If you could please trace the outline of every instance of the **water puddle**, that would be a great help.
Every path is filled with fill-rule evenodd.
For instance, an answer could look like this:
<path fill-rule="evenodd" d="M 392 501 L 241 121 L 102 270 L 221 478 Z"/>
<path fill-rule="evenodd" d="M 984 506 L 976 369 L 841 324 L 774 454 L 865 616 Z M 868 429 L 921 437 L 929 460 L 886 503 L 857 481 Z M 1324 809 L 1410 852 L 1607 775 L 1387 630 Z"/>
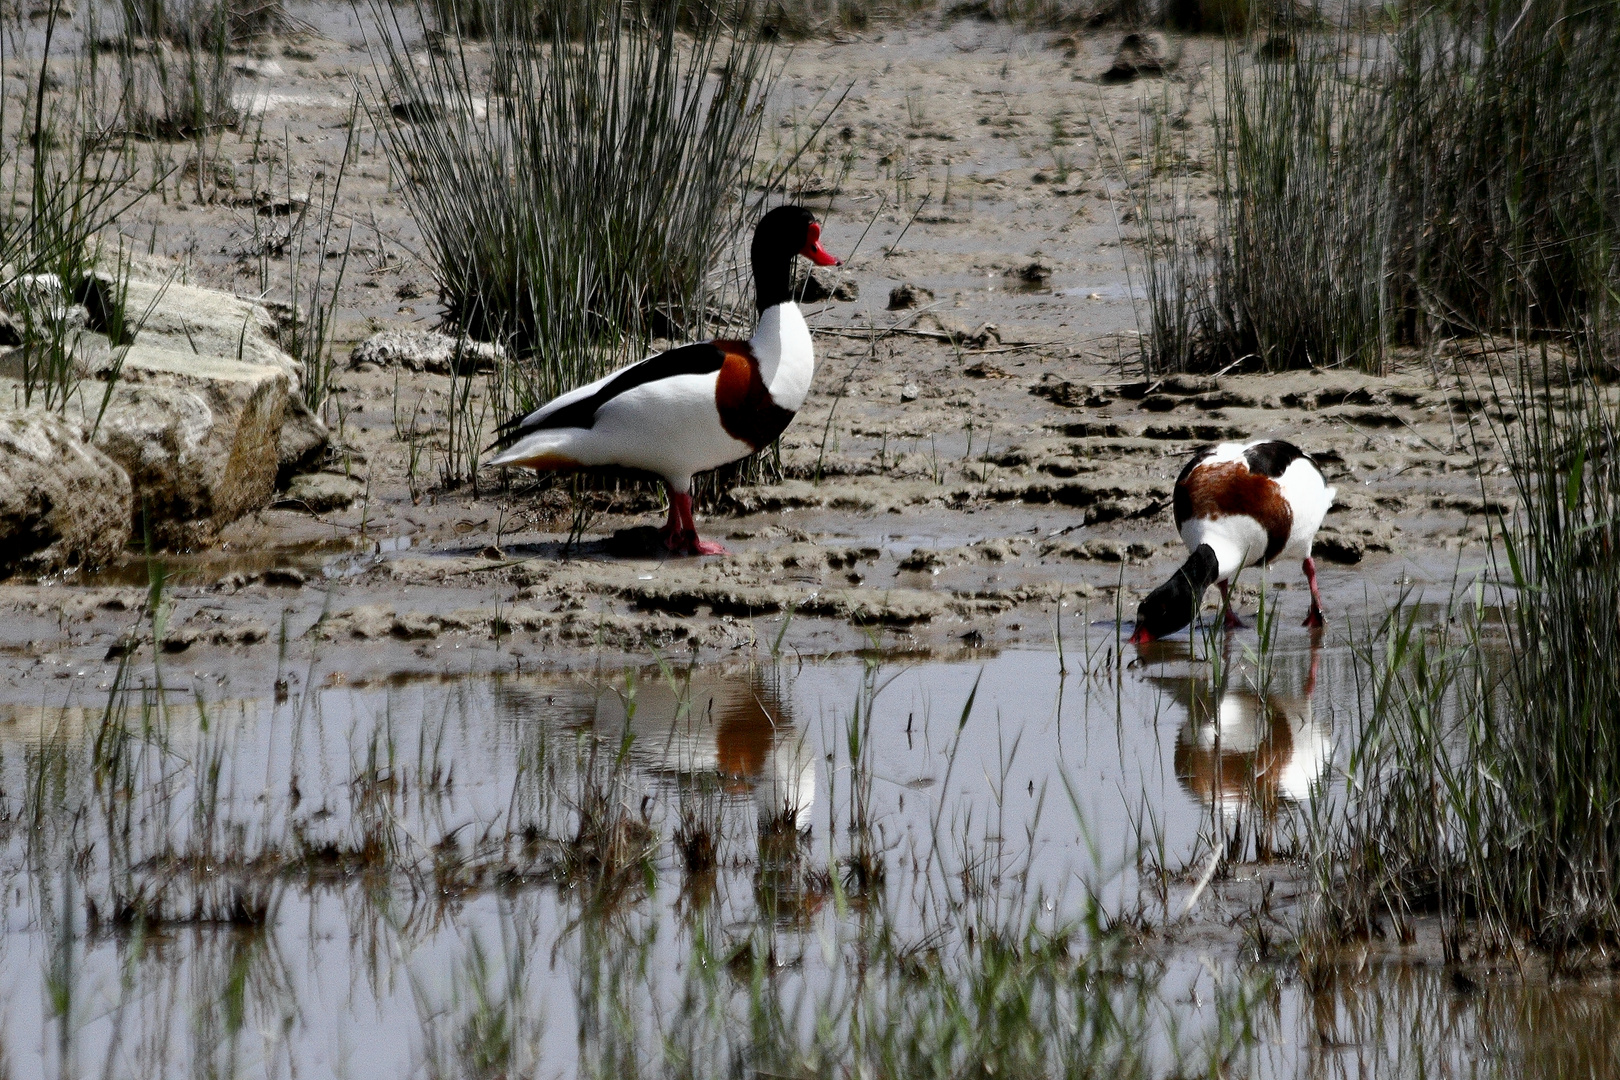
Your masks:
<path fill-rule="evenodd" d="M 1124 1075 L 1166 1074 L 1215 1057 L 1267 1075 L 1380 1069 L 1408 1051 L 1466 1062 L 1483 1030 L 1504 1064 L 1537 1052 L 1526 992 L 1454 987 L 1437 971 L 1364 972 L 1312 989 L 1241 965 L 1242 930 L 1198 947 L 1117 949 L 1097 917 L 1149 925 L 1176 915 L 1155 883 L 1174 880 L 1177 905 L 1213 851 L 1279 869 L 1303 855 L 1300 808 L 1316 795 L 1354 721 L 1354 674 L 1348 649 L 1290 637 L 1261 664 L 1249 633 L 1213 656 L 1202 640 L 1164 643 L 1121 671 L 1113 627 L 1093 626 L 1065 649 L 933 657 L 870 654 L 711 669 L 672 660 L 566 676 L 444 677 L 415 673 L 354 685 L 342 672 L 311 668 L 308 691 L 236 698 L 229 681 L 128 670 L 123 691 L 63 701 L 0 702 L 0 840 L 10 883 L 0 915 L 7 1062 L 23 1074 L 349 1076 L 581 1074 L 628 1069 L 684 1074 L 840 1071 L 887 1046 L 897 1072 L 980 1060 L 960 1045 L 923 1036 L 941 1024 L 982 1028 L 969 987 L 1031 1010 L 995 1043 L 1028 1036 L 1042 1070 L 1084 1059 L 1129 1061 Z M 1589 1009 L 1599 1038 L 1614 1044 L 1615 1002 L 1540 991 L 1555 1007 Z M 1117 1020 L 1101 1027 L 1051 1022 L 1105 1002 Z"/>

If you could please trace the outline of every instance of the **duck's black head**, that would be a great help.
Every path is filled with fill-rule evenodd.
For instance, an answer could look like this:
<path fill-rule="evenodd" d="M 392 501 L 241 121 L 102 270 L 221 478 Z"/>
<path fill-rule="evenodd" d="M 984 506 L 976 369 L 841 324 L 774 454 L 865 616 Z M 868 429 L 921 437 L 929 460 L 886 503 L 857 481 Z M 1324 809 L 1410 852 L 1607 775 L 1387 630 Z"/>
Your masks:
<path fill-rule="evenodd" d="M 1189 625 L 1195 617 L 1205 592 L 1218 576 L 1218 561 L 1214 551 L 1209 545 L 1201 545 L 1171 579 L 1156 589 L 1143 600 L 1138 609 L 1135 630 L 1130 639 L 1130 644 L 1141 645 L 1176 632 Z"/>
<path fill-rule="evenodd" d="M 790 270 L 793 257 L 801 255 L 820 266 L 838 265 L 839 261 L 820 244 L 820 227 L 809 210 L 798 205 L 785 205 L 769 211 L 756 226 L 751 251 L 758 310 L 762 311 L 791 299 Z"/>

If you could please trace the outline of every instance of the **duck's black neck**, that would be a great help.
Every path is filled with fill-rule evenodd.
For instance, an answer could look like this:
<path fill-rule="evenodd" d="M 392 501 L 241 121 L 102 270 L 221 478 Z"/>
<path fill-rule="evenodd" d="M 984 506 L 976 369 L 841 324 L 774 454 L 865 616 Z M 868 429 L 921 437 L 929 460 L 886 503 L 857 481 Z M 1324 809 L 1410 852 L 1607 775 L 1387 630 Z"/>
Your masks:
<path fill-rule="evenodd" d="M 1211 546 L 1201 544 L 1169 580 L 1153 591 L 1143 603 L 1139 618 L 1154 637 L 1166 636 L 1188 626 L 1195 618 L 1204 594 L 1219 575 L 1217 556 Z"/>
<path fill-rule="evenodd" d="M 783 258 L 779 255 L 756 253 L 752 256 L 753 272 L 756 291 L 756 308 L 761 313 L 791 299 L 791 277 L 792 257 Z"/>

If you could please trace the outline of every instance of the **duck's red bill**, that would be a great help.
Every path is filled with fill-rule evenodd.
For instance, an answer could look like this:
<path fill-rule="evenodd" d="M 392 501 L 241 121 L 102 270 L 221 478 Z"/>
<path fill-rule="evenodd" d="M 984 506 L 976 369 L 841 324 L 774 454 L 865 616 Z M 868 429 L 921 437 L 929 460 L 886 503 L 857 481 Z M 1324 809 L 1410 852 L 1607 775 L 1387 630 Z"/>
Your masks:
<path fill-rule="evenodd" d="M 1138 627 L 1129 639 L 1129 643 L 1136 646 L 1139 646 L 1150 643 L 1155 639 L 1146 628 Z"/>
<path fill-rule="evenodd" d="M 800 253 L 817 266 L 828 266 L 839 265 L 840 260 L 825 249 L 821 244 L 819 239 L 821 230 L 819 224 L 811 223 L 808 227 L 806 242 Z"/>

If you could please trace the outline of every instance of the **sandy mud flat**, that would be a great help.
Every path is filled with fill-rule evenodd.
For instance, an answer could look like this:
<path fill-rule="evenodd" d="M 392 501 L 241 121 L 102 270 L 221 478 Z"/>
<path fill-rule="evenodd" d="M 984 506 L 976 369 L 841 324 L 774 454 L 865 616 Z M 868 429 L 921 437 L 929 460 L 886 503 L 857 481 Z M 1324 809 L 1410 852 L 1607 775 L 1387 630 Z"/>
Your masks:
<path fill-rule="evenodd" d="M 207 550 L 163 554 L 171 614 L 165 646 L 198 669 L 269 670 L 271 657 L 319 649 L 361 669 L 577 664 L 650 646 L 728 652 L 774 643 L 807 653 L 876 642 L 909 649 L 1052 640 L 1056 613 L 1100 621 L 1125 613 L 1184 556 L 1169 519 L 1170 484 L 1189 450 L 1211 440 L 1286 437 L 1315 455 L 1340 493 L 1318 545 L 1328 608 L 1336 622 L 1413 584 L 1441 590 L 1479 565 L 1502 492 L 1478 481 L 1477 456 L 1499 463 L 1489 425 L 1505 408 L 1444 356 L 1414 357 L 1383 378 L 1336 370 L 1143 381 L 1137 359 L 1141 268 L 1131 198 L 1110 164 L 1148 111 L 1178 113 L 1190 156 L 1208 155 L 1208 88 L 1218 71 L 1217 45 L 1194 39 L 1175 77 L 1104 86 L 1112 37 L 1083 38 L 1065 50 L 1001 26 L 959 21 L 942 29 L 890 30 L 867 40 L 786 47 L 762 155 L 803 139 L 845 88 L 850 92 L 788 183 L 827 219 L 827 245 L 849 259 L 839 278 L 858 287 L 858 299 L 810 305 L 819 363 L 810 401 L 783 437 L 780 481 L 737 489 L 700 517 L 732 554 L 703 560 L 662 558 L 643 531 L 660 519 L 652 496 L 625 496 L 570 545 L 567 497 L 516 475 L 446 490 L 438 481 L 433 430 L 445 422 L 448 375 L 341 364 L 327 418 L 335 435 L 327 469 L 346 506 L 317 510 L 290 500 L 234 524 Z M 268 132 L 289 151 L 291 186 L 311 185 L 340 159 L 355 89 L 376 76 L 354 18 L 313 8 L 300 14 L 319 32 L 285 46 L 243 83 L 263 120 L 262 134 L 224 134 L 218 164 L 235 184 L 261 179 Z M 7 680 L 18 686 L 64 677 L 103 683 L 149 580 L 141 556 L 95 574 L 0 585 Z M 362 112 L 358 148 L 341 196 L 356 264 L 339 303 L 340 340 L 438 323 L 431 282 L 375 132 Z M 220 196 L 200 203 L 181 194 L 141 204 L 125 231 L 150 235 L 194 283 L 245 291 L 254 272 L 251 213 Z M 1297 567 L 1270 574 L 1287 610 L 1305 607 Z M 921 289 L 916 307 L 888 311 L 891 290 L 908 283 Z"/>

